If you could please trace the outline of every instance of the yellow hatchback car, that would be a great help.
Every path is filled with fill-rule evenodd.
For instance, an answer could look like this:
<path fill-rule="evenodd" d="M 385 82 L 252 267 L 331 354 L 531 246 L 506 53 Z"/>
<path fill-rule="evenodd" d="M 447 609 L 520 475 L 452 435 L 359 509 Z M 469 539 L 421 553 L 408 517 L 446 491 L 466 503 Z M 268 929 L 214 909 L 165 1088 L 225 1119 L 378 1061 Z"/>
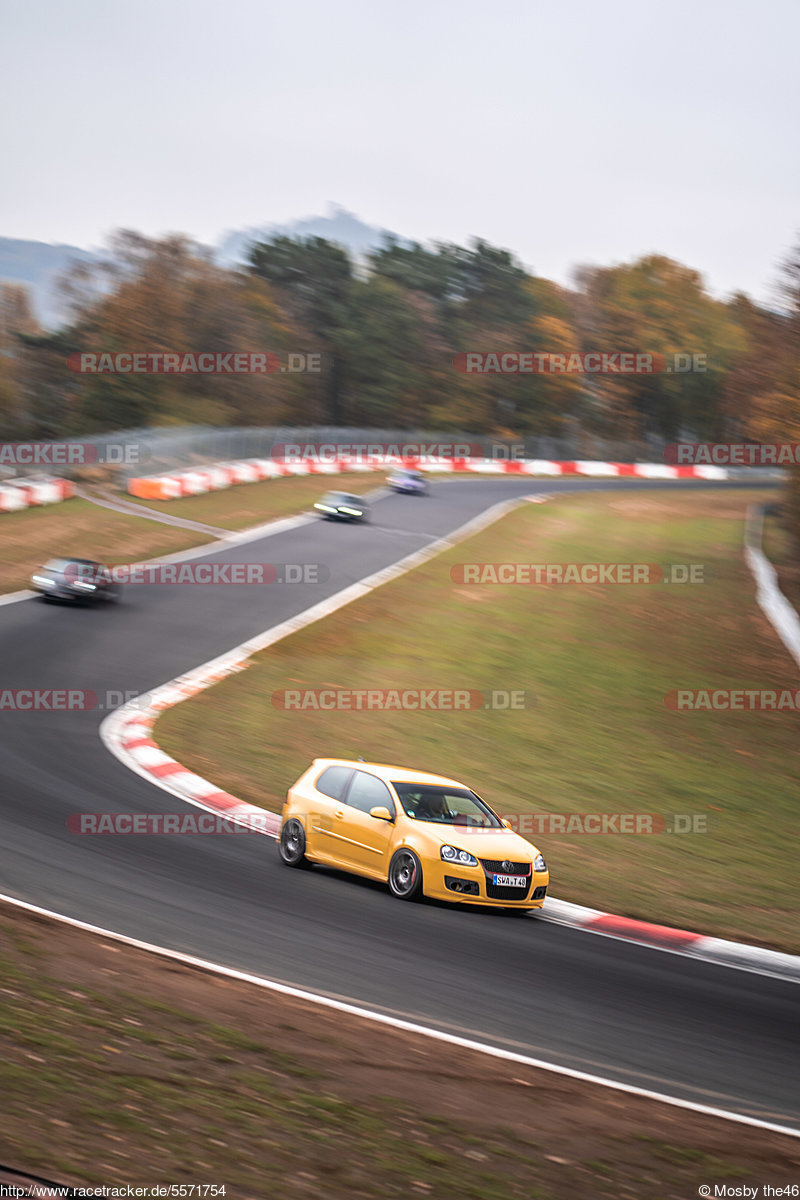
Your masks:
<path fill-rule="evenodd" d="M 279 851 L 283 863 L 295 868 L 318 862 L 387 883 L 395 896 L 409 901 L 423 895 L 442 900 L 525 909 L 542 908 L 550 877 L 542 854 L 529 842 L 517 834 L 481 798 L 463 784 L 439 776 L 386 765 L 320 758 L 290 788 L 282 812 Z"/>

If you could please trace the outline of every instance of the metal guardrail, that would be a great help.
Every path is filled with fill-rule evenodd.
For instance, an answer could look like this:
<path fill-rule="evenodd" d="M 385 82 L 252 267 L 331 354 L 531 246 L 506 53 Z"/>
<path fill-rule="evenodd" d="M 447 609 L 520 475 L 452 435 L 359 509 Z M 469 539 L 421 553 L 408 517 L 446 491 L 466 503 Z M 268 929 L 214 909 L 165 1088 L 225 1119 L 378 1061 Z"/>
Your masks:
<path fill-rule="evenodd" d="M 576 435 L 562 438 L 531 436 L 500 438 L 459 431 L 402 430 L 318 425 L 310 427 L 283 426 L 220 428 L 199 426 L 150 427 L 57 440 L 56 445 L 75 443 L 95 448 L 97 462 L 115 468 L 122 480 L 144 474 L 153 474 L 218 462 L 272 456 L 274 446 L 285 444 L 397 444 L 464 443 L 481 448 L 486 457 L 513 457 L 554 461 L 589 460 L 630 462 L 663 460 L 665 442 L 616 442 Z M 48 474 L 71 475 L 72 467 L 49 462 L 43 469 Z M 0 475 L 31 475 L 32 467 L 5 468 L 0 465 Z"/>
<path fill-rule="evenodd" d="M 309 427 L 285 426 L 222 428 L 199 426 L 149 427 L 56 440 L 47 445 L 91 447 L 80 466 L 91 466 L 93 460 L 113 471 L 121 485 L 136 476 L 158 474 L 223 462 L 273 457 L 274 447 L 287 445 L 418 445 L 467 444 L 471 448 L 469 457 L 532 459 L 548 461 L 652 462 L 666 462 L 667 441 L 612 441 L 586 436 L 577 431 L 572 436 L 559 438 L 539 436 L 504 438 L 449 431 L 383 429 L 318 425 Z M 0 480 L 41 474 L 71 477 L 75 474 L 75 466 L 51 462 L 10 466 L 0 460 Z M 744 479 L 785 477 L 776 468 L 728 467 L 729 476 Z"/>

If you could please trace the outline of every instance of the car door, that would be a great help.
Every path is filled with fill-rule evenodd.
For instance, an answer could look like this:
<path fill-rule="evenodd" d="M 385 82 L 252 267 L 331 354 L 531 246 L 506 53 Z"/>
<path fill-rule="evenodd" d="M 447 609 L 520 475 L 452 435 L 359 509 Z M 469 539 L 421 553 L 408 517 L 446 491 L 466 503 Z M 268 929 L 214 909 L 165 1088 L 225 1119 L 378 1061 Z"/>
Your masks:
<path fill-rule="evenodd" d="M 392 815 L 396 816 L 396 807 L 388 787 L 383 781 L 367 772 L 356 770 L 344 797 L 344 803 L 334 810 L 333 829 L 338 848 L 337 854 L 344 866 L 374 876 L 385 877 L 395 826 L 394 822 L 370 816 L 370 810 L 376 807 L 385 807 Z"/>
<path fill-rule="evenodd" d="M 307 820 L 310 837 L 309 848 L 312 854 L 339 861 L 339 842 L 334 833 L 334 813 L 342 809 L 342 800 L 353 774 L 353 768 L 339 765 L 332 765 L 323 770 L 309 791 L 309 806 Z"/>

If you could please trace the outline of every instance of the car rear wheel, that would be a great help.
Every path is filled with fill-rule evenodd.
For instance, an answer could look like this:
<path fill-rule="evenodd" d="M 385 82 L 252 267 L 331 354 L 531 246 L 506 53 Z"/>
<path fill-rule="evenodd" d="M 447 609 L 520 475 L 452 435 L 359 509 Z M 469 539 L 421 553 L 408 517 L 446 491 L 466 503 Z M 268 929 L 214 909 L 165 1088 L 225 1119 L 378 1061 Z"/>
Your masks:
<path fill-rule="evenodd" d="M 390 889 L 393 895 L 399 899 L 410 900 L 418 899 L 422 892 L 422 868 L 417 855 L 412 851 L 404 848 L 397 851 L 390 862 L 388 878 Z"/>
<path fill-rule="evenodd" d="M 284 825 L 281 831 L 279 841 L 279 853 L 283 862 L 290 867 L 301 868 L 308 866 L 308 861 L 305 856 L 306 842 L 305 834 L 302 824 L 297 819 L 290 819 Z"/>

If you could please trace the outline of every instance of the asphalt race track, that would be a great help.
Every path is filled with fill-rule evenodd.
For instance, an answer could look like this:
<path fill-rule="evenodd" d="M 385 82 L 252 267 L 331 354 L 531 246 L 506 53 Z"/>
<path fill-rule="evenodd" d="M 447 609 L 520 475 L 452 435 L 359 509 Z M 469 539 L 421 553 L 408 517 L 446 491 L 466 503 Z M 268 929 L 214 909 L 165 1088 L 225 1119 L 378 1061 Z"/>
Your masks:
<path fill-rule="evenodd" d="M 275 843 L 263 837 L 78 837 L 67 831 L 66 817 L 77 812 L 175 812 L 181 802 L 126 769 L 103 746 L 96 732 L 105 712 L 0 713 L 0 892 L 120 933 L 596 1074 L 800 1129 L 800 1091 L 788 1048 L 797 1042 L 797 985 L 515 915 L 430 904 L 403 905 L 377 886 L 328 871 L 290 872 L 278 864 Z M 515 495 L 582 489 L 648 490 L 651 483 L 519 480 L 506 478 L 441 482 L 428 498 L 385 495 L 374 504 L 372 524 L 362 527 L 314 522 L 207 557 L 203 561 L 327 563 L 332 574 L 325 584 L 258 587 L 129 586 L 121 605 L 93 609 L 51 605 L 32 599 L 0 608 L 1 688 L 87 688 L 98 692 L 143 692 L 199 664 L 456 528 L 490 505 Z M 458 1072 L 457 1049 L 441 1046 L 447 1072 Z M 597 906 L 615 911 L 611 894 L 596 898 Z M 555 895 L 559 895 L 557 854 L 552 851 Z"/>

